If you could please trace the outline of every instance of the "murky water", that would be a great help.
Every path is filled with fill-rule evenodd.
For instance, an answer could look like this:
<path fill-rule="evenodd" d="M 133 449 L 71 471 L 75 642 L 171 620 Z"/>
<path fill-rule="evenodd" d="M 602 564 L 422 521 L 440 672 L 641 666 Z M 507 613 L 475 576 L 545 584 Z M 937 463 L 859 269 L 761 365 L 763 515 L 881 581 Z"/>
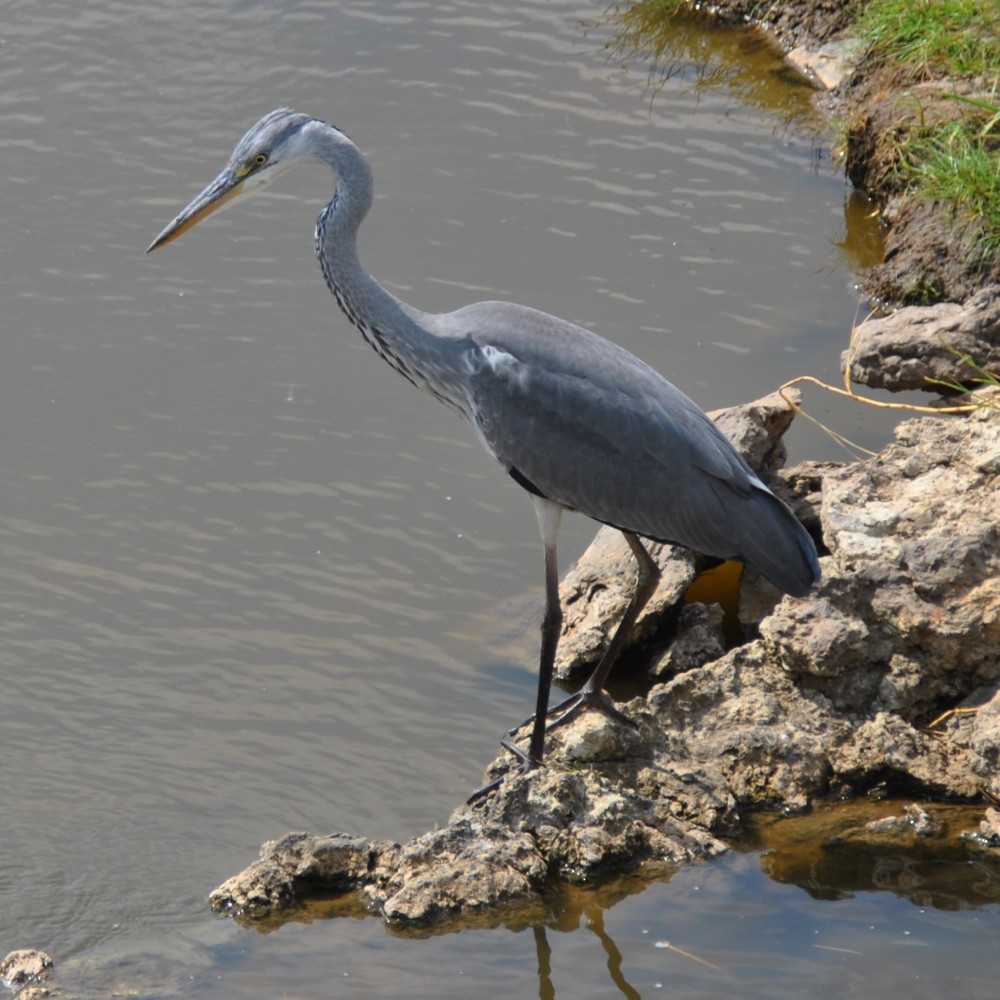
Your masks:
<path fill-rule="evenodd" d="M 331 187 L 322 170 L 304 170 L 148 259 L 142 251 L 165 222 L 218 171 L 234 141 L 261 113 L 283 103 L 336 121 L 371 155 L 379 196 L 362 238 L 366 264 L 395 292 L 430 310 L 481 298 L 509 297 L 590 325 L 649 360 L 709 408 L 754 397 L 804 372 L 832 379 L 855 312 L 844 183 L 809 134 L 804 91 L 769 63 L 701 87 L 690 59 L 734 65 L 728 42 L 693 33 L 677 55 L 682 71 L 649 90 L 643 60 L 609 61 L 600 6 L 559 0 L 484 2 L 123 3 L 14 0 L 0 32 L 0 118 L 4 126 L 3 361 L 0 367 L 0 729 L 3 751 L 0 947 L 40 946 L 77 975 L 95 965 L 93 985 L 151 994 L 465 996 L 486 982 L 510 995 L 614 995 L 598 935 L 549 929 L 552 989 L 539 984 L 536 934 L 481 931 L 433 941 L 396 941 L 377 922 L 325 921 L 263 937 L 207 915 L 206 892 L 249 860 L 260 841 L 296 827 L 405 839 L 438 821 L 476 784 L 501 732 L 531 706 L 540 561 L 532 508 L 452 416 L 396 378 L 341 319 L 312 259 L 311 226 Z M 741 858 L 680 875 L 608 911 L 591 907 L 583 923 L 607 921 L 640 995 L 684 981 L 712 996 L 722 983 L 649 943 L 667 920 L 707 928 L 721 909 L 750 927 L 762 892 L 775 926 L 795 921 L 797 905 Z M 889 425 L 812 395 L 809 409 L 864 445 L 881 443 Z M 840 457 L 821 433 L 802 423 L 789 439 L 796 456 Z M 568 519 L 564 563 L 586 544 L 593 526 Z M 810 919 L 849 921 L 816 905 Z"/>

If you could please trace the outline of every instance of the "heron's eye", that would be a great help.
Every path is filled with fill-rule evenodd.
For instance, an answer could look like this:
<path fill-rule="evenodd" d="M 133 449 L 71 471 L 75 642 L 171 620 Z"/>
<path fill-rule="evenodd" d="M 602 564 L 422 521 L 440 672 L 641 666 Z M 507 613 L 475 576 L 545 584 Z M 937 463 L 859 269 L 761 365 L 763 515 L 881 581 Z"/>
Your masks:
<path fill-rule="evenodd" d="M 268 155 L 262 152 L 257 154 L 253 159 L 253 166 L 261 166 L 268 162 Z"/>

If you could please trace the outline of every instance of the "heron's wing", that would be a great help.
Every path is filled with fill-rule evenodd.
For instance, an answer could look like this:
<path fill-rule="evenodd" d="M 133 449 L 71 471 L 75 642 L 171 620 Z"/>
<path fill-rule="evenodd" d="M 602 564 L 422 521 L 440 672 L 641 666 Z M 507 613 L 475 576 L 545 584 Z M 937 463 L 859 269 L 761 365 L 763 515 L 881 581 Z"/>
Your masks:
<path fill-rule="evenodd" d="M 755 477 L 702 411 L 682 392 L 627 351 L 595 335 L 556 318 L 508 306 L 497 315 L 488 315 L 471 337 L 479 348 L 471 392 L 475 423 L 496 458 L 554 501 L 630 531 L 683 542 L 681 525 L 704 504 L 703 492 L 721 484 L 738 495 L 748 495 Z"/>
<path fill-rule="evenodd" d="M 711 556 L 751 561 L 773 580 L 779 573 L 768 565 L 774 557 L 802 564 L 801 546 L 812 547 L 807 535 L 785 506 L 763 485 L 703 411 L 680 390 L 627 351 L 573 324 L 517 306 L 488 302 L 450 315 L 464 318 L 470 341 L 470 413 L 480 435 L 499 462 L 523 485 L 560 504 L 608 524 L 655 539 L 676 542 Z M 790 592 L 802 592 L 802 585 L 774 580 Z M 806 566 L 799 575 L 812 583 L 812 569 Z"/>

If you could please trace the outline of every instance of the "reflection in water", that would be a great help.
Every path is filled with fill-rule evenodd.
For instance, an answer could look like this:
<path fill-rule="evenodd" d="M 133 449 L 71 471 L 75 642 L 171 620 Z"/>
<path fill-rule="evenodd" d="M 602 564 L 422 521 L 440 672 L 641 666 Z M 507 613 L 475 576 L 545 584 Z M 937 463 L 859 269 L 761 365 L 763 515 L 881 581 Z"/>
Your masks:
<path fill-rule="evenodd" d="M 748 841 L 754 848 L 767 850 L 761 861 L 766 874 L 777 882 L 799 886 L 816 899 L 831 900 L 844 899 L 866 891 L 888 891 L 916 905 L 950 911 L 974 909 L 1000 903 L 1000 858 L 960 838 L 963 831 L 975 829 L 984 809 L 971 806 L 923 806 L 930 818 L 928 835 L 917 835 L 905 818 L 908 803 L 889 801 L 874 803 L 864 800 L 816 808 L 801 817 L 785 818 L 760 815 L 750 827 Z M 881 832 L 877 822 L 891 821 L 888 832 Z M 904 817 L 899 823 L 892 823 L 894 817 Z"/>
<path fill-rule="evenodd" d="M 663 4 L 652 2 L 614 3 L 605 14 L 604 20 L 615 32 L 614 37 L 606 46 L 609 56 L 628 65 L 639 59 L 649 61 L 647 85 L 652 98 L 675 76 L 695 70 L 691 86 L 697 96 L 722 88 L 741 104 L 764 111 L 783 127 L 811 131 L 820 127 L 820 119 L 813 104 L 816 89 L 786 62 L 778 46 L 762 32 L 724 26 L 709 22 L 699 23 L 685 16 L 669 16 Z"/>
<path fill-rule="evenodd" d="M 625 979 L 622 969 L 622 956 L 619 949 L 604 927 L 604 913 L 600 907 L 593 907 L 586 914 L 588 928 L 598 937 L 607 959 L 607 967 L 610 979 L 620 993 L 629 1000 L 638 1000 L 639 994 Z"/>
<path fill-rule="evenodd" d="M 582 926 L 596 936 L 603 952 L 608 976 L 616 991 L 614 995 L 620 995 L 628 1000 L 638 1000 L 640 993 L 626 978 L 622 952 L 605 926 L 605 912 L 611 910 L 615 905 L 646 888 L 649 882 L 632 874 L 611 879 L 606 885 L 598 887 L 569 885 L 556 890 L 547 898 L 548 918 L 544 923 L 537 923 L 532 927 L 535 943 L 540 1000 L 551 1000 L 557 993 L 552 971 L 552 949 L 548 939 L 548 928 L 562 932 L 571 932 Z"/>
<path fill-rule="evenodd" d="M 1000 858 L 960 838 L 961 830 L 976 829 L 983 807 L 922 805 L 935 832 L 932 836 L 906 835 L 906 801 L 839 803 L 821 806 L 797 818 L 763 814 L 751 818 L 743 846 L 760 853 L 760 870 L 776 883 L 797 887 L 815 901 L 849 900 L 885 892 L 918 908 L 947 912 L 995 908 L 1000 902 Z M 548 930 L 571 931 L 581 924 L 599 940 L 611 985 L 606 994 L 634 999 L 642 995 L 625 975 L 622 950 L 606 928 L 606 916 L 615 906 L 656 883 L 629 874 L 601 888 L 570 886 L 549 899 L 549 920 L 533 926 L 540 1000 L 550 1000 L 558 994 Z M 657 940 L 655 947 L 668 949 L 693 968 L 700 968 L 700 984 L 728 984 L 739 969 L 733 958 L 717 964 L 696 953 Z M 765 915 L 765 890 L 750 894 L 745 888 L 727 901 L 726 909 L 759 919 Z M 860 937 L 846 940 L 855 947 L 846 948 L 816 941 L 810 947 L 859 956 L 870 954 L 871 946 Z M 681 900 L 674 918 L 692 934 L 699 934 Z M 902 830 L 894 824 L 881 834 L 879 824 L 892 817 L 903 817 Z M 789 929 L 788 951 L 797 932 Z M 778 964 L 778 948 L 768 960 Z M 637 968 L 632 980 L 643 973 Z"/>
<path fill-rule="evenodd" d="M 549 914 L 547 925 L 556 931 L 572 931 L 582 926 L 595 935 L 604 954 L 608 977 L 615 988 L 615 996 L 620 995 L 631 1000 L 637 1000 L 640 994 L 628 981 L 623 970 L 622 952 L 605 926 L 605 913 L 624 900 L 646 888 L 649 882 L 632 874 L 610 879 L 604 886 L 566 886 L 548 898 Z M 546 1000 L 556 995 L 555 985 L 551 977 L 551 950 L 544 925 L 538 924 L 534 929 L 538 968 L 539 999 Z"/>
<path fill-rule="evenodd" d="M 556 996 L 551 969 L 551 961 L 552 951 L 548 941 L 545 926 L 537 925 L 532 928 L 535 943 L 538 974 L 538 995 L 541 1000 L 550 1000 Z"/>
<path fill-rule="evenodd" d="M 619 994 L 629 1000 L 640 1000 L 640 994 L 626 979 L 622 970 L 622 955 L 619 949 L 604 927 L 604 914 L 600 906 L 593 906 L 585 912 L 586 927 L 598 937 L 606 957 L 606 964 L 610 979 Z M 539 1000 L 552 1000 L 557 995 L 551 972 L 551 948 L 549 944 L 545 927 L 537 924 L 533 929 L 538 967 Z"/>
<path fill-rule="evenodd" d="M 853 271 L 860 271 L 881 263 L 885 255 L 886 228 L 876 205 L 869 197 L 853 189 L 844 200 L 844 227 L 843 234 L 831 242 L 838 250 L 841 265 Z"/>

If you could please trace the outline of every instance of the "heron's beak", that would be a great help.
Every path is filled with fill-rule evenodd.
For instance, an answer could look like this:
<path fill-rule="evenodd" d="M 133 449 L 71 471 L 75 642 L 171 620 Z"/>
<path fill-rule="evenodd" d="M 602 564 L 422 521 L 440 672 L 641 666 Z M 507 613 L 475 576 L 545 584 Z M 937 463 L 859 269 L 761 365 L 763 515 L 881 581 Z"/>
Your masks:
<path fill-rule="evenodd" d="M 148 253 L 171 242 L 189 229 L 243 192 L 243 177 L 237 177 L 231 170 L 225 170 L 174 219 L 159 235 L 147 249 Z"/>

